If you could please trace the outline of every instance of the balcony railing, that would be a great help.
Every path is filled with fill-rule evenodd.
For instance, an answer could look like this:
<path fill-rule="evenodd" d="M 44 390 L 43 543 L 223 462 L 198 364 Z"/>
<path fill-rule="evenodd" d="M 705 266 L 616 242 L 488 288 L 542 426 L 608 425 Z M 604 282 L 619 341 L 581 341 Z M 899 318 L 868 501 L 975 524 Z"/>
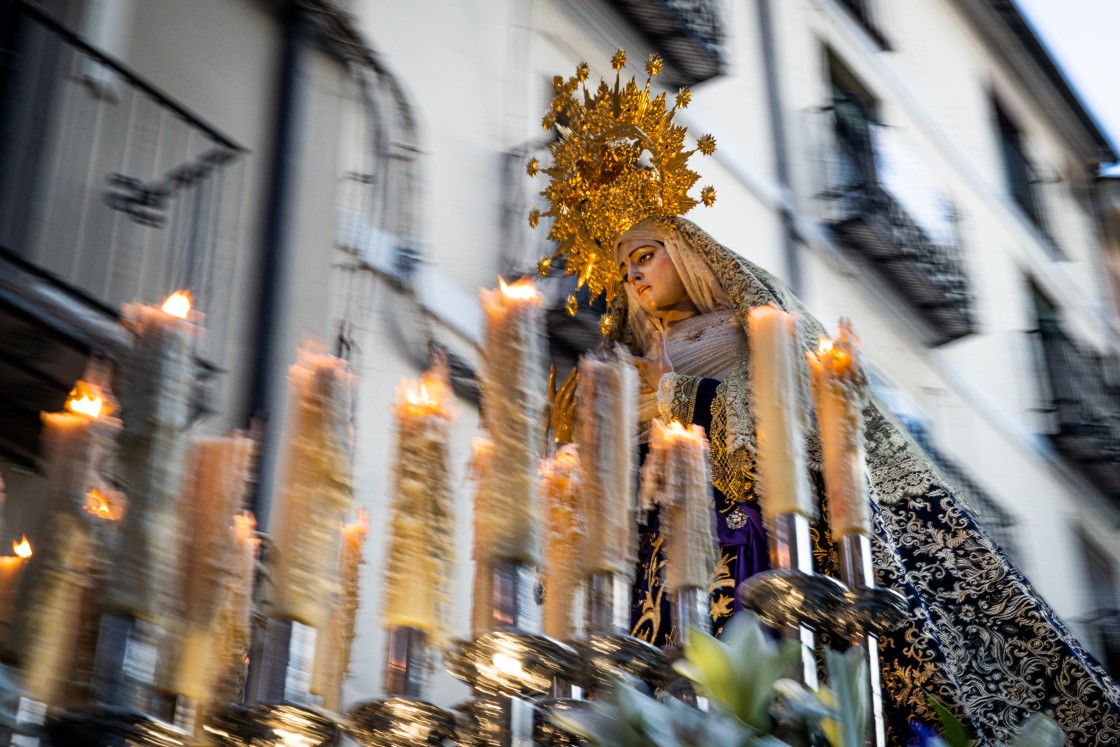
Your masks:
<path fill-rule="evenodd" d="M 925 324 L 928 344 L 939 345 L 970 334 L 974 331 L 972 299 L 962 256 L 958 214 L 912 149 L 908 148 L 894 130 L 868 122 L 856 106 L 839 106 L 810 112 L 809 121 L 816 151 L 813 196 L 817 213 L 845 248 L 867 261 L 896 292 L 900 300 L 913 306 Z"/>
<path fill-rule="evenodd" d="M 611 4 L 630 20 L 651 43 L 654 50 L 662 55 L 667 63 L 663 78 L 666 83 L 673 85 L 694 85 L 720 74 L 723 68 L 722 38 L 723 34 L 719 0 L 610 0 Z"/>
<path fill-rule="evenodd" d="M 10 416 L 0 419 L 0 449 L 21 461 L 34 463 L 35 439 L 22 436 L 19 418 L 30 412 L 28 427 L 37 432 L 38 410 L 57 409 L 89 353 L 112 355 L 121 340 L 112 330 L 122 303 L 136 300 L 156 302 L 175 289 L 190 288 L 199 309 L 207 315 L 209 358 L 223 349 L 232 301 L 236 229 L 241 192 L 241 148 L 202 119 L 53 19 L 35 4 L 16 1 L 8 49 L 0 50 L 0 261 L 0 402 Z"/>
<path fill-rule="evenodd" d="M 208 124 L 30 4 L 17 3 L 16 42 L 2 82 L 4 125 L 0 138 L 0 244 L 111 307 L 136 299 L 153 300 L 178 287 L 190 287 L 209 314 L 214 312 L 212 303 L 228 294 L 222 280 L 230 275 L 219 247 L 230 240 L 240 194 L 240 168 L 230 168 L 242 149 Z"/>
<path fill-rule="evenodd" d="M 1120 391 L 1109 385 L 1103 366 L 1097 358 L 1085 352 L 1053 322 L 1040 324 L 1038 334 L 1049 378 L 1051 402 L 1057 430 L 1050 435 L 1058 451 L 1068 462 L 1108 496 L 1120 501 Z"/>

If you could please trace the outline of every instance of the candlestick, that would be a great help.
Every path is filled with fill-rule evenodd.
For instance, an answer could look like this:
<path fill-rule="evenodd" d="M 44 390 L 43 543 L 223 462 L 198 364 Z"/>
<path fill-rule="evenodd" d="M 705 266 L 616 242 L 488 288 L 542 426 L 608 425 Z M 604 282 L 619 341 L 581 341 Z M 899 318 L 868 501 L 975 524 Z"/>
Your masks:
<path fill-rule="evenodd" d="M 614 573 L 632 577 L 636 562 L 636 537 L 633 506 L 636 478 L 638 376 L 635 368 L 616 353 L 603 355 L 586 355 L 579 362 L 579 386 L 577 394 L 578 442 L 580 446 L 585 514 L 596 518 L 588 524 L 585 563 L 588 573 Z"/>
<path fill-rule="evenodd" d="M 749 315 L 748 331 L 751 354 L 752 403 L 756 420 L 758 477 L 761 507 L 768 522 L 772 522 L 776 516 L 793 513 L 812 518 L 815 511 L 806 467 L 804 433 L 807 415 L 807 398 L 803 381 L 796 318 L 773 305 L 751 308 Z"/>
<path fill-rule="evenodd" d="M 301 349 L 298 363 L 290 368 L 292 402 L 286 438 L 285 476 L 275 524 L 275 551 L 271 558 L 273 578 L 270 615 L 276 619 L 291 620 L 316 629 L 325 628 L 329 614 L 331 599 L 337 591 L 339 546 L 341 541 L 339 531 L 351 502 L 350 433 L 352 376 L 343 360 Z"/>
<path fill-rule="evenodd" d="M 830 531 L 837 538 L 850 534 L 869 535 L 871 530 L 871 510 L 864 477 L 864 452 L 862 432 L 862 412 L 867 400 L 867 379 L 861 364 L 858 347 L 859 343 L 848 320 L 841 319 L 838 339 L 834 341 L 822 336 L 817 351 L 806 353 L 822 446 L 825 485 L 828 499 Z"/>
<path fill-rule="evenodd" d="M 393 490 L 390 505 L 390 536 L 387 551 L 383 613 L 383 623 L 386 629 L 411 628 L 422 632 L 436 642 L 444 640 L 448 585 L 452 569 L 451 544 L 444 540 L 454 528 L 449 462 L 450 423 L 452 418 L 450 403 L 451 393 L 444 364 L 438 362 L 417 382 L 401 382 L 394 410 L 398 431 Z"/>
<path fill-rule="evenodd" d="M 544 362 L 543 299 L 530 281 L 524 280 L 508 286 L 503 282 L 499 290 L 482 292 L 482 305 L 487 319 L 482 366 L 482 409 L 484 425 L 493 443 L 494 456 L 491 467 L 492 489 L 484 518 L 489 524 L 493 545 L 485 552 L 491 557 L 515 560 L 531 565 L 537 565 L 540 553 L 537 482 L 535 475 L 536 462 L 543 450 L 542 418 L 545 405 L 546 376 Z"/>
<path fill-rule="evenodd" d="M 581 514 L 579 502 L 582 490 L 580 456 L 574 444 L 566 444 L 560 448 L 554 457 L 543 460 L 540 465 L 542 500 L 544 504 L 545 540 L 542 579 L 544 591 L 543 606 L 543 630 L 546 635 L 562 641 L 572 637 L 581 618 L 580 581 L 584 574 L 585 546 L 589 516 Z M 591 514 L 593 525 L 602 517 Z"/>

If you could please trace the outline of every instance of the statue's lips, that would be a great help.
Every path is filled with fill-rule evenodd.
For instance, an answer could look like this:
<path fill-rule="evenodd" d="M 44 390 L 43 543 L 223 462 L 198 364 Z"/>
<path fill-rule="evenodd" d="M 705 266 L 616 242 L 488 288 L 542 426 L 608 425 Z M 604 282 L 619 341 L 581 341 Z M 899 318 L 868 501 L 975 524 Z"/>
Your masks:
<path fill-rule="evenodd" d="M 649 292 L 652 286 L 647 285 L 639 286 L 636 292 L 640 297 Z"/>

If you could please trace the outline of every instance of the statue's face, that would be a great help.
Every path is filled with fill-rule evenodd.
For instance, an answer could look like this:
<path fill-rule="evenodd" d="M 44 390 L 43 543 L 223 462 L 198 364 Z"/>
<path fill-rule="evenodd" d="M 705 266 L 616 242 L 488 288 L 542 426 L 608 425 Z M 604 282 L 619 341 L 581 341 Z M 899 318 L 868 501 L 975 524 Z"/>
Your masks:
<path fill-rule="evenodd" d="M 630 290 L 631 298 L 635 300 L 651 315 L 663 318 L 668 317 L 681 318 L 695 314 L 696 310 L 689 297 L 678 272 L 668 252 L 661 243 L 650 239 L 639 238 L 622 240 L 617 249 L 617 257 L 624 282 Z"/>

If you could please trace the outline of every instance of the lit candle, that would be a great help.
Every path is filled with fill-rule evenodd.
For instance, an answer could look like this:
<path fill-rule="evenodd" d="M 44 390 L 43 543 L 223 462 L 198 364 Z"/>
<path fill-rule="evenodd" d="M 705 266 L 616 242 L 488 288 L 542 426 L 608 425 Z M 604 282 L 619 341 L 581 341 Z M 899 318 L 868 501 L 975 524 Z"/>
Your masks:
<path fill-rule="evenodd" d="M 353 378 L 342 359 L 303 350 L 296 365 L 290 368 L 292 405 L 286 437 L 285 472 L 275 525 L 275 553 L 271 557 L 273 572 L 271 617 L 293 621 L 316 628 L 321 634 L 328 620 L 331 601 L 337 592 L 340 528 L 351 506 L 350 427 Z"/>
<path fill-rule="evenodd" d="M 452 413 L 449 406 L 451 394 L 445 367 L 437 365 L 423 375 L 420 382 L 404 381 L 398 389 L 394 410 L 398 432 L 393 489 L 390 507 L 390 528 L 384 590 L 383 623 L 387 629 L 402 627 L 417 628 L 436 640 L 444 638 L 448 582 L 451 575 L 452 553 L 446 538 L 454 529 L 448 455 Z"/>
<path fill-rule="evenodd" d="M 92 533 L 81 518 L 69 513 L 58 513 L 51 521 L 51 537 L 55 550 L 46 562 L 30 601 L 26 629 L 26 646 L 24 652 L 24 688 L 29 698 L 52 708 L 61 704 L 64 683 L 73 666 L 82 599 L 89 582 L 88 570 L 94 549 Z"/>
<path fill-rule="evenodd" d="M 359 569 L 364 562 L 363 549 L 368 529 L 368 517 L 364 509 L 359 509 L 356 521 L 345 525 L 342 529 L 342 548 L 339 564 L 340 594 L 332 608 L 327 635 L 317 637 L 317 651 L 311 691 L 322 697 L 322 707 L 329 711 L 338 712 L 341 704 L 341 687 L 348 674 L 352 645 L 355 634 L 356 613 L 359 605 Z"/>
<path fill-rule="evenodd" d="M 864 453 L 862 434 L 862 411 L 867 399 L 867 379 L 859 358 L 858 341 L 848 320 L 841 318 L 838 339 L 834 341 L 822 336 L 817 351 L 806 353 L 821 439 L 825 485 L 828 497 L 830 529 L 835 537 L 851 534 L 869 535 L 871 531 L 871 511 L 863 477 Z"/>
<path fill-rule="evenodd" d="M 484 425 L 493 443 L 491 471 L 492 490 L 485 519 L 490 525 L 491 547 L 487 549 L 488 556 L 533 565 L 538 563 L 540 550 L 536 466 L 543 449 L 542 413 L 545 406 L 546 373 L 544 364 L 543 299 L 529 279 L 510 285 L 503 283 L 497 291 L 482 290 L 481 302 L 487 319 L 481 375 Z"/>
<path fill-rule="evenodd" d="M 251 513 L 244 512 L 234 517 L 233 527 L 235 547 L 224 585 L 223 601 L 218 619 L 218 636 L 214 646 L 219 673 L 213 692 L 213 702 L 238 702 L 243 696 L 253 625 L 253 599 L 260 542 L 257 536 L 255 519 Z"/>
<path fill-rule="evenodd" d="M 201 332 L 201 315 L 190 310 L 189 294 L 177 292 L 160 307 L 137 303 L 125 305 L 123 313 L 135 335 L 134 344 L 122 363 L 121 405 L 124 428 L 120 440 L 119 476 L 130 506 L 120 526 L 120 542 L 109 572 L 109 580 L 103 600 L 106 613 L 150 621 L 164 627 L 175 619 L 181 603 L 178 593 L 180 552 L 176 511 L 188 434 L 194 368 L 192 350 Z"/>
<path fill-rule="evenodd" d="M 13 542 L 13 556 L 0 556 L 0 623 L 9 625 L 14 622 L 16 601 L 24 571 L 32 554 L 30 544 L 24 536 L 20 542 Z"/>
<path fill-rule="evenodd" d="M 101 468 L 115 447 L 115 438 L 121 427 L 121 421 L 113 415 L 114 402 L 107 388 L 95 382 L 104 375 L 92 367 L 84 379 L 77 382 L 61 412 L 41 413 L 43 451 L 49 479 L 48 490 L 51 514 L 63 512 L 77 517 L 89 509 L 90 501 L 100 498 L 105 502 L 105 511 L 111 512 L 108 495 L 118 496 L 106 487 Z"/>
<path fill-rule="evenodd" d="M 473 440 L 470 473 L 474 484 L 472 560 L 474 564 L 472 595 L 472 634 L 477 637 L 493 628 L 493 606 L 492 602 L 493 586 L 491 549 L 493 545 L 489 520 L 492 511 L 490 507 L 492 491 L 491 469 L 493 460 L 493 444 L 489 439 L 478 437 Z"/>
<path fill-rule="evenodd" d="M 617 573 L 631 578 L 634 572 L 636 553 L 636 536 L 633 509 L 636 475 L 638 376 L 634 366 L 612 354 L 608 356 L 587 355 L 579 362 L 578 413 L 578 439 L 582 469 L 584 514 L 595 519 L 587 525 L 585 565 L 587 573 Z"/>
<path fill-rule="evenodd" d="M 751 308 L 749 315 L 749 339 L 751 354 L 752 402 L 755 416 L 758 447 L 757 456 L 761 505 L 768 520 L 783 514 L 798 514 L 812 519 L 814 508 L 806 464 L 804 435 L 808 410 L 802 375 L 802 357 L 799 351 L 797 318 L 771 305 Z"/>
<path fill-rule="evenodd" d="M 587 555 L 585 549 L 588 524 L 595 524 L 601 517 L 594 514 L 586 515 L 582 513 L 580 503 L 582 489 L 580 475 L 580 457 L 574 444 L 566 444 L 560 448 L 554 457 L 543 460 L 540 465 L 541 486 L 545 531 L 542 576 L 544 590 L 543 607 L 543 633 L 560 641 L 573 637 L 578 609 L 577 596 L 581 581 L 586 572 Z"/>
<path fill-rule="evenodd" d="M 710 488 L 711 482 L 708 461 L 708 443 L 700 426 L 692 425 L 685 427 L 676 420 L 667 425 L 658 419 L 653 419 L 650 449 L 642 468 L 639 505 L 644 512 L 660 505 L 660 525 L 666 561 L 665 586 L 670 593 L 686 589 L 707 589 L 718 558 L 717 544 L 713 530 L 713 509 Z"/>
<path fill-rule="evenodd" d="M 237 539 L 233 525 L 234 517 L 243 507 L 250 482 L 255 442 L 246 436 L 234 434 L 226 437 L 198 437 L 191 444 L 182 493 L 183 498 L 181 514 L 185 526 L 184 573 L 181 584 L 185 612 L 181 642 L 177 642 L 174 691 L 204 704 L 209 699 L 218 674 L 219 660 L 215 655 L 215 639 L 226 579 L 237 548 Z"/>

